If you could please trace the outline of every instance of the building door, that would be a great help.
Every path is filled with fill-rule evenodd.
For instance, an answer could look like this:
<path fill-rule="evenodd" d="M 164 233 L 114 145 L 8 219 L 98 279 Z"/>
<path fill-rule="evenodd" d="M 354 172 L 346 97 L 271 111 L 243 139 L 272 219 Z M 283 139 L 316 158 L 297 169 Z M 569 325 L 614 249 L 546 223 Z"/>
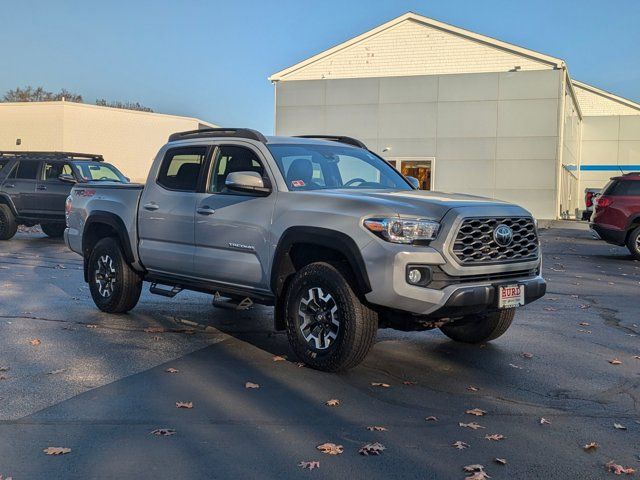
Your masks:
<path fill-rule="evenodd" d="M 410 176 L 418 179 L 420 185 L 420 189 L 425 190 L 432 190 L 434 187 L 433 178 L 435 159 L 433 158 L 395 158 L 387 161 L 405 176 Z"/>

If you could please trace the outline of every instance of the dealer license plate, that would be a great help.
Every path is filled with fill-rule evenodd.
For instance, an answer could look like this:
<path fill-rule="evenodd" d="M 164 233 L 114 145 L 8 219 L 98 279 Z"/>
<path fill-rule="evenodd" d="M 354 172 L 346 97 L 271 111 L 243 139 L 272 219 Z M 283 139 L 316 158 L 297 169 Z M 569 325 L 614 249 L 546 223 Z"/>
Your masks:
<path fill-rule="evenodd" d="M 498 307 L 502 309 L 505 308 L 512 308 L 521 306 L 525 304 L 525 289 L 524 285 L 506 285 L 504 286 L 500 286 L 498 292 L 499 296 L 498 301 Z"/>

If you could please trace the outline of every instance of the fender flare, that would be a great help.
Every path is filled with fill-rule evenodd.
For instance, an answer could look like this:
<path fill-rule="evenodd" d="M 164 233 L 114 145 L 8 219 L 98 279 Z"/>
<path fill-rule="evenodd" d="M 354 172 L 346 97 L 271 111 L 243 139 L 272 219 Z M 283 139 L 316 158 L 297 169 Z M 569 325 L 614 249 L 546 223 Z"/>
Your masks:
<path fill-rule="evenodd" d="M 110 212 L 97 210 L 92 212 L 86 220 L 83 231 L 82 244 L 82 248 L 85 266 L 85 279 L 87 275 L 87 265 L 88 259 L 86 254 L 87 250 L 87 241 L 88 237 L 87 233 L 92 225 L 100 224 L 109 226 L 115 231 L 118 239 L 122 247 L 125 258 L 129 263 L 135 263 L 135 258 L 126 227 L 122 219 L 117 215 Z"/>
<path fill-rule="evenodd" d="M 371 291 L 371 286 L 364 261 L 360 250 L 354 240 L 348 235 L 338 231 L 317 227 L 298 226 L 288 228 L 281 236 L 275 251 L 272 264 L 270 286 L 276 297 L 283 286 L 285 278 L 281 273 L 287 274 L 293 272 L 293 267 L 288 257 L 291 247 L 298 243 L 312 244 L 338 251 L 345 256 L 353 272 L 358 289 L 362 295 Z M 284 261 L 286 266 L 280 268 Z"/>
<path fill-rule="evenodd" d="M 19 215 L 11 198 L 8 194 L 4 193 L 0 193 L 0 203 L 5 204 L 9 207 L 14 216 L 18 217 Z"/>

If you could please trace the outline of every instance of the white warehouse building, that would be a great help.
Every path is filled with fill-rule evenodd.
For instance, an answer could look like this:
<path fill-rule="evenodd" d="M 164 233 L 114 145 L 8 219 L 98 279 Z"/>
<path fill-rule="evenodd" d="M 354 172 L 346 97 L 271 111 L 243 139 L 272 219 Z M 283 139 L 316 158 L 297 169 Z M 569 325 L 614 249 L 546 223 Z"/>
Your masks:
<path fill-rule="evenodd" d="M 540 219 L 574 218 L 584 206 L 583 191 L 586 187 L 602 187 L 611 176 L 631 170 L 640 170 L 640 104 L 573 80 L 563 60 L 465 30 L 413 13 L 407 13 L 374 29 L 272 75 L 276 98 L 275 131 L 277 135 L 326 134 L 354 136 L 405 173 L 418 178 L 425 189 L 470 193 L 520 203 Z"/>

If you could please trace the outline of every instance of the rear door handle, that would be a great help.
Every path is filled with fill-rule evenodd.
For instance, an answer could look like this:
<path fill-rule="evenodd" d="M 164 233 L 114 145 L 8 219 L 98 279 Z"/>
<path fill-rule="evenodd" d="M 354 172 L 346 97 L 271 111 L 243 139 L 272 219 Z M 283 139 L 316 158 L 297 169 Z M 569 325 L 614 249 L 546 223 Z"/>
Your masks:
<path fill-rule="evenodd" d="M 199 208 L 196 210 L 198 214 L 205 215 L 211 215 L 215 213 L 215 210 L 207 206 L 204 207 L 200 208 Z"/>
<path fill-rule="evenodd" d="M 4 186 L 7 188 L 15 188 L 15 185 L 13 184 L 5 184 Z"/>
<path fill-rule="evenodd" d="M 148 203 L 144 205 L 143 204 L 143 208 L 150 211 L 154 211 L 159 209 L 159 207 L 157 204 L 153 203 Z"/>

